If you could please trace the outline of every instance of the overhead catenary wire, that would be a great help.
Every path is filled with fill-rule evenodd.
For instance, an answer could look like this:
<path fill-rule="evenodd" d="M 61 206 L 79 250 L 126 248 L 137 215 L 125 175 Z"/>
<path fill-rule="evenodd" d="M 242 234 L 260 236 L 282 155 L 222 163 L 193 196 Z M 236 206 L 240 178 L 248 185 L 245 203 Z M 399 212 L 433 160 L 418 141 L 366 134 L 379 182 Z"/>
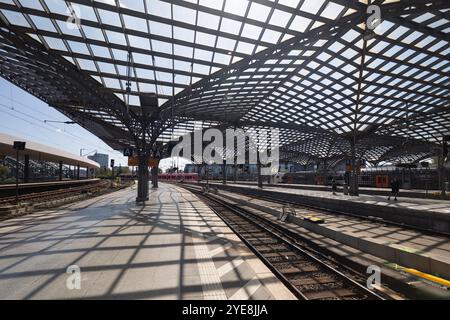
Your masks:
<path fill-rule="evenodd" d="M 58 127 L 45 122 L 44 120 L 35 117 L 29 114 L 20 111 L 12 107 L 0 103 L 0 107 L 8 109 L 15 112 L 19 114 L 19 115 L 6 111 L 2 112 L 10 116 L 34 126 L 40 129 L 44 129 L 51 132 L 53 134 L 57 133 L 62 135 L 69 136 L 71 140 L 76 139 L 80 144 L 86 144 L 93 145 L 92 142 L 78 136 L 70 133 Z M 108 152 L 116 152 L 113 150 L 109 150 L 97 144 L 98 149 Z M 29 120 L 23 117 L 28 117 L 34 121 Z M 48 126 L 41 125 L 41 123 L 45 124 Z M 47 140 L 53 143 L 53 140 Z M 64 148 L 66 146 L 58 145 Z"/>

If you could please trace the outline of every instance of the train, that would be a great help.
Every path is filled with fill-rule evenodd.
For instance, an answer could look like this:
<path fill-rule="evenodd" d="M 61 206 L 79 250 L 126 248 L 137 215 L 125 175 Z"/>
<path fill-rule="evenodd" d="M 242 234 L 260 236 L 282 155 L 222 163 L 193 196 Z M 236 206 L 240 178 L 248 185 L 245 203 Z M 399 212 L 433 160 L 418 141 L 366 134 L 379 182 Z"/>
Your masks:
<path fill-rule="evenodd" d="M 199 175 L 196 173 L 163 173 L 158 175 L 158 180 L 164 182 L 164 181 L 181 182 L 198 182 L 199 180 Z M 123 182 L 124 181 L 137 180 L 137 176 L 132 174 L 120 174 L 119 176 Z M 151 175 L 149 178 L 151 179 Z"/>
<path fill-rule="evenodd" d="M 439 173 L 437 169 L 415 169 L 393 168 L 394 169 L 370 170 L 364 170 L 358 174 L 358 183 L 361 187 L 384 188 L 389 188 L 393 179 L 400 181 L 401 188 L 408 189 L 439 190 Z M 338 185 L 349 184 L 350 175 L 344 171 L 327 174 L 315 172 L 288 173 L 284 174 L 281 179 L 281 183 L 286 184 L 324 185 L 331 185 L 333 178 Z M 450 180 L 450 174 L 447 169 L 443 178 L 445 182 Z"/>
<path fill-rule="evenodd" d="M 197 173 L 166 173 L 162 174 L 159 174 L 158 177 L 159 181 L 164 181 L 183 182 L 198 182 L 199 180 L 199 174 Z"/>
<path fill-rule="evenodd" d="M 436 167 L 422 168 L 406 168 L 390 167 L 388 168 L 374 168 L 362 169 L 358 176 L 359 181 L 358 183 L 361 187 L 384 188 L 389 188 L 394 178 L 401 182 L 401 188 L 406 189 L 439 190 L 440 175 Z M 279 173 L 270 179 L 271 183 L 280 184 L 328 185 L 331 185 L 333 178 L 338 185 L 349 184 L 350 175 L 344 171 L 332 172 L 326 174 L 314 171 L 303 171 L 305 172 L 287 173 Z M 196 173 L 163 173 L 159 175 L 159 181 L 188 182 L 197 182 L 203 180 L 218 181 L 222 179 L 222 175 L 210 175 L 209 177 Z M 240 174 L 236 177 L 238 181 L 257 181 L 257 176 L 253 174 Z M 120 174 L 121 180 L 137 179 L 136 175 L 128 174 Z M 443 177 L 443 181 L 450 181 L 450 167 L 447 166 Z M 228 174 L 228 178 L 231 182 L 234 177 Z M 268 181 L 268 177 L 264 177 L 264 181 Z"/>

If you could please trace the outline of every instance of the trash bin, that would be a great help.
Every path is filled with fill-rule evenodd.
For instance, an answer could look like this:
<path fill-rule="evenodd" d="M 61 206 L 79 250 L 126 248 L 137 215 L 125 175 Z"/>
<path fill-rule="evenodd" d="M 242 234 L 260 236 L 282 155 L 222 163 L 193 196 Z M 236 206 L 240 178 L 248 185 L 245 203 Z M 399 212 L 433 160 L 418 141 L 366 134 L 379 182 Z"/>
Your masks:
<path fill-rule="evenodd" d="M 347 184 L 345 184 L 344 183 L 343 188 L 344 195 L 348 195 L 349 193 L 349 189 Z"/>

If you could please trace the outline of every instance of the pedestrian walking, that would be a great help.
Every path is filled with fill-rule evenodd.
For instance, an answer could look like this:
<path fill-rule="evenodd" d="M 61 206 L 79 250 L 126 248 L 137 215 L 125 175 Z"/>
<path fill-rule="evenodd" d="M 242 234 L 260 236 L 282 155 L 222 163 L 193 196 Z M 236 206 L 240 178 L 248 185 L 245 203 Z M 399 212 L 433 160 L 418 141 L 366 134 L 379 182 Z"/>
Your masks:
<path fill-rule="evenodd" d="M 399 195 L 400 187 L 400 182 L 398 179 L 395 179 L 391 180 L 391 194 L 388 198 L 389 202 L 391 199 L 391 197 L 394 197 L 394 200 L 397 201 L 398 201 L 397 199 Z"/>
<path fill-rule="evenodd" d="M 336 195 L 337 191 L 337 183 L 335 179 L 333 177 L 332 184 L 332 191 L 333 195 Z"/>

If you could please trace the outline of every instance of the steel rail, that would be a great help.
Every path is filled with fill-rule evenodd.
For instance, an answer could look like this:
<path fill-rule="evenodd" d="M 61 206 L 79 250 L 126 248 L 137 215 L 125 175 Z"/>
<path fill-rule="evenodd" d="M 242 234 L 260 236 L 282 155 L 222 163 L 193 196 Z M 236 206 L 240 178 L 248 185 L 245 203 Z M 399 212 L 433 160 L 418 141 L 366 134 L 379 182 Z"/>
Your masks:
<path fill-rule="evenodd" d="M 63 196 L 70 196 L 76 194 L 80 194 L 84 192 L 92 191 L 94 189 L 98 189 L 102 187 L 107 186 L 100 181 L 95 184 L 77 187 L 61 189 L 28 194 L 19 196 L 19 202 L 29 201 L 35 203 L 43 202 L 47 201 L 51 199 L 57 199 Z M 0 205 L 6 205 L 15 203 L 16 201 L 15 197 L 7 197 L 5 198 L 0 198 Z"/>
<path fill-rule="evenodd" d="M 370 299 L 380 300 L 385 299 L 362 285 L 324 261 L 329 259 L 319 252 L 315 251 L 311 253 L 299 245 L 299 239 L 291 235 L 278 225 L 266 219 L 217 198 L 204 194 L 199 190 L 195 188 L 183 185 L 182 187 L 197 195 L 201 199 L 205 199 L 222 207 L 267 233 L 288 247 L 299 253 L 299 256 L 305 257 L 345 283 L 356 289 L 359 293 L 363 293 Z M 217 206 L 208 204 L 209 206 L 237 235 L 268 267 L 271 271 L 275 273 L 280 280 L 300 299 L 309 300 L 307 296 L 302 292 L 279 270 L 251 243 L 243 236 L 217 208 Z M 317 255 L 321 256 L 320 260 Z"/>

